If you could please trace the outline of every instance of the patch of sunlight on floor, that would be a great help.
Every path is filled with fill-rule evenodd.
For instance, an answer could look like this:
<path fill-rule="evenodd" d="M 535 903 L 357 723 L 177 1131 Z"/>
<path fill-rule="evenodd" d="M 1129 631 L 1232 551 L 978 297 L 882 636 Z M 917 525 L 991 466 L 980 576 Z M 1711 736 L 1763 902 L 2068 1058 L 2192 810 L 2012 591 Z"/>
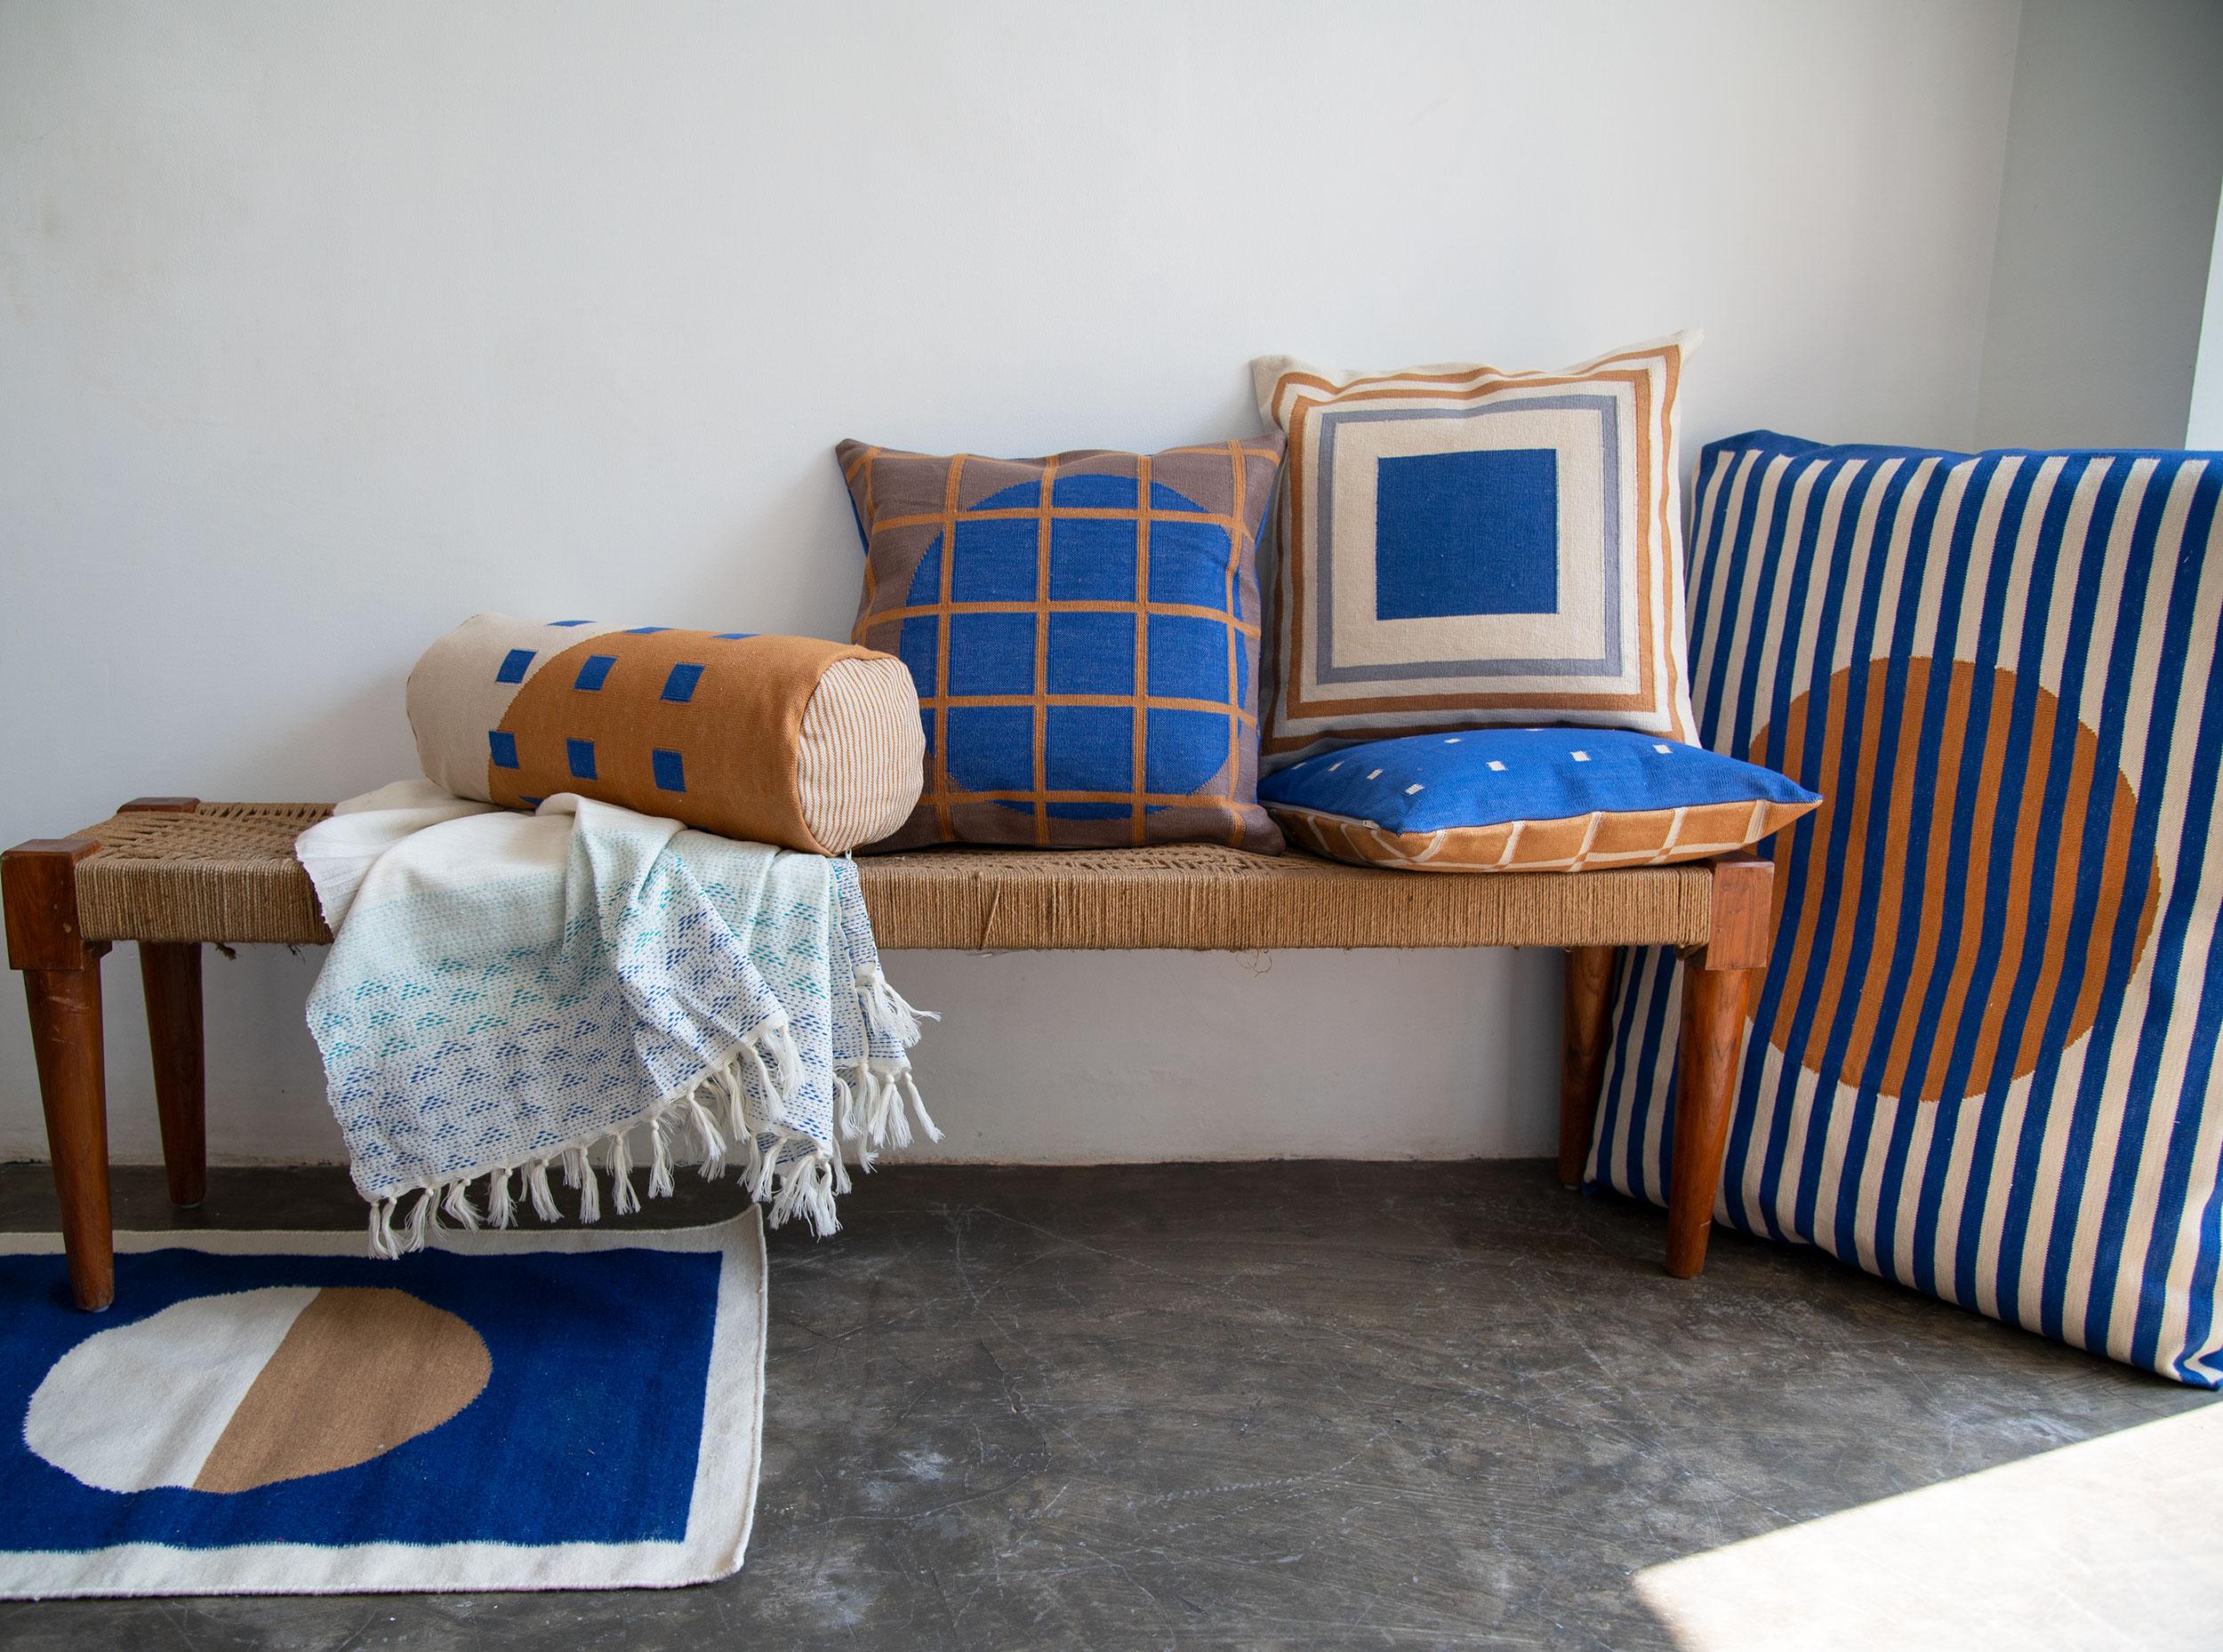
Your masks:
<path fill-rule="evenodd" d="M 1902 1652 L 2179 1648 L 2223 1648 L 2223 1404 L 2214 1404 L 1638 1572 L 1634 1586 L 1685 1652 Z"/>

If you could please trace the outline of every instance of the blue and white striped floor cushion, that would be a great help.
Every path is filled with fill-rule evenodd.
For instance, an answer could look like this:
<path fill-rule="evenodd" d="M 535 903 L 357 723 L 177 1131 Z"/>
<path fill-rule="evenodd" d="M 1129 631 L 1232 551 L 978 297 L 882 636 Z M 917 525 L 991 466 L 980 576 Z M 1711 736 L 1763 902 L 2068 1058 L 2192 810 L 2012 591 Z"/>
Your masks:
<path fill-rule="evenodd" d="M 1816 1245 L 1862 1268 L 2008 1321 L 2203 1387 L 2223 1386 L 2217 1266 L 2223 1244 L 2223 1079 L 2215 1069 L 2223 1006 L 2223 843 L 2215 843 L 2223 710 L 2216 649 L 2223 619 L 2222 454 L 2115 452 L 1954 453 L 1883 447 L 1827 447 L 1760 431 L 1713 444 L 1701 457 L 1691 580 L 1695 707 L 1705 744 L 1789 774 L 1829 801 L 1774 840 L 1780 927 L 1744 1055 L 1718 1217 L 1750 1232 Z M 1670 955 L 1633 951 L 1624 960 L 1590 1171 L 1593 1182 L 1664 1203 L 1677 986 Z"/>

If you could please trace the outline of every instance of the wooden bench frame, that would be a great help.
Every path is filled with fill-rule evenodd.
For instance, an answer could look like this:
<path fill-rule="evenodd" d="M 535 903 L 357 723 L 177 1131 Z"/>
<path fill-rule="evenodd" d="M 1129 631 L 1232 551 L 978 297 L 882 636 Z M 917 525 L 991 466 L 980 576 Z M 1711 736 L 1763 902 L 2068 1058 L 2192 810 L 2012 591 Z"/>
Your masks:
<path fill-rule="evenodd" d="M 1738 1063 L 1754 989 L 1771 950 L 1773 862 L 1745 852 L 1694 866 L 1574 873 L 1435 875 L 1346 867 L 1296 855 L 1272 862 L 1230 850 L 1197 850 L 1243 872 L 1237 878 L 1151 858 L 1153 851 L 1060 852 L 979 857 L 957 850 L 861 859 L 859 865 L 882 948 L 1045 948 L 1553 945 L 1566 950 L 1559 1173 L 1569 1186 L 1581 1183 L 1609 1041 L 1609 1015 L 1619 945 L 1675 945 L 1685 960 L 1665 1261 L 1669 1273 L 1689 1279 L 1704 1267 Z M 168 1189 L 176 1206 L 198 1205 L 206 1187 L 201 950 L 203 942 L 328 941 L 300 868 L 256 867 L 260 880 L 298 878 L 284 925 L 221 917 L 137 924 L 128 914 L 88 925 L 82 911 L 100 912 L 100 827 L 66 838 L 28 841 L 0 856 L 9 966 L 23 974 L 72 1293 L 79 1308 L 99 1311 L 115 1298 L 100 963 L 116 939 L 138 944 Z M 195 798 L 147 798 L 124 805 L 107 827 L 113 832 L 131 816 L 296 806 L 202 806 Z M 1673 920 L 1616 916 L 1612 896 L 1674 894 Z M 1269 904 L 1264 894 L 1297 885 L 1308 893 L 1304 911 Z M 1502 914 L 1514 891 L 1529 908 L 1517 930 Z M 192 870 L 224 889 L 226 867 Z M 1020 920 L 999 941 L 1006 901 Z"/>

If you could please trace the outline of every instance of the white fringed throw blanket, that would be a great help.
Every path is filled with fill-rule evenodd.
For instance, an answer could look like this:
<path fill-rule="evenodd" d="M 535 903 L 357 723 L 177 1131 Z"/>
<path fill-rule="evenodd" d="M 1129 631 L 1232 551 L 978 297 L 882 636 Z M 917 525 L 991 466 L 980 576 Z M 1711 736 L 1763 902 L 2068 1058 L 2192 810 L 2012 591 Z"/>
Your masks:
<path fill-rule="evenodd" d="M 776 1224 L 799 1213 L 822 1235 L 836 1229 L 834 1196 L 848 1190 L 844 1145 L 864 1168 L 881 1144 L 908 1145 L 911 1113 L 936 1139 L 909 1071 L 919 1021 L 882 975 L 853 862 L 719 838 L 604 803 L 563 795 L 528 815 L 459 799 L 417 780 L 350 799 L 297 846 L 335 938 L 308 1009 L 359 1190 L 372 1204 L 371 1249 L 385 1257 L 419 1247 L 440 1223 L 509 1225 L 520 1199 L 545 1220 L 560 1215 L 553 1177 L 560 1173 L 582 1222 L 600 1215 L 603 1174 L 616 1213 L 638 1209 L 634 1172 L 645 1169 L 649 1197 L 670 1192 L 674 1167 L 695 1163 L 708 1177 L 736 1166 Z"/>

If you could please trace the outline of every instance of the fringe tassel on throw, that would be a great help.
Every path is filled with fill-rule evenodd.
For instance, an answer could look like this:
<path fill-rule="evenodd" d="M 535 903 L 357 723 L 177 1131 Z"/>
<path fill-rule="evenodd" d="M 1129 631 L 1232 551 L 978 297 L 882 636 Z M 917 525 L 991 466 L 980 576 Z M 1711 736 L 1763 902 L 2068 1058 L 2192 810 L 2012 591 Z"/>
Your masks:
<path fill-rule="evenodd" d="M 906 1059 L 868 1057 L 831 1073 L 833 1142 L 831 1151 L 807 1132 L 788 1127 L 786 1103 L 803 1079 L 802 1062 L 783 1020 L 758 1028 L 730 1058 L 641 1118 L 589 1140 L 549 1149 L 537 1158 L 398 1191 L 372 1201 L 368 1244 L 372 1255 L 390 1259 L 423 1248 L 447 1216 L 458 1230 L 477 1231 L 483 1222 L 468 1192 L 474 1180 L 486 1181 L 485 1223 L 500 1230 L 514 1226 L 520 1193 L 542 1223 L 561 1220 L 549 1174 L 559 1165 L 566 1189 L 578 1192 L 578 1221 L 593 1224 L 602 1214 L 598 1170 L 609 1175 L 611 1207 L 620 1215 L 635 1214 L 643 1204 L 633 1185 L 634 1130 L 647 1130 L 648 1198 L 670 1196 L 677 1163 L 696 1163 L 707 1179 L 735 1168 L 754 1201 L 769 1203 L 769 1226 L 800 1216 L 820 1238 L 839 1231 L 835 1200 L 853 1188 L 842 1150 L 853 1150 L 858 1169 L 870 1170 L 881 1147 L 911 1145 L 913 1122 L 930 1141 L 942 1135 L 927 1111 Z M 859 1003 L 871 1035 L 907 1047 L 919 1037 L 919 1020 L 940 1017 L 909 1006 L 877 969 L 858 972 Z M 761 1134 L 749 1127 L 746 1110 L 753 1090 L 767 1106 L 774 1126 Z"/>

